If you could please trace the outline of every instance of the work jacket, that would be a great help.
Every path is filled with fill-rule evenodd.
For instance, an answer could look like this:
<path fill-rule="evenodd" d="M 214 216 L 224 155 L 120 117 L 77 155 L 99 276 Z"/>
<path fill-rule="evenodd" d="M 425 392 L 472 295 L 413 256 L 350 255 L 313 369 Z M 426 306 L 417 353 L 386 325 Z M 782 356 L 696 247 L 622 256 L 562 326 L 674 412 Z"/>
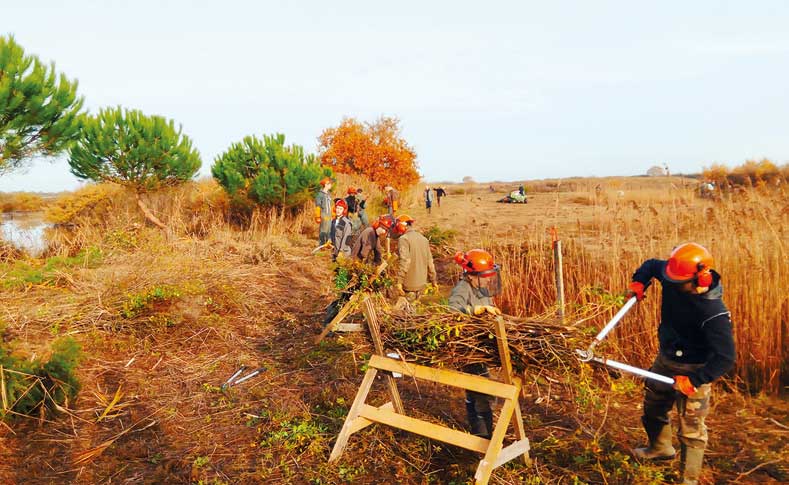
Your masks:
<path fill-rule="evenodd" d="M 330 239 L 334 247 L 333 253 L 333 257 L 335 260 L 339 253 L 342 253 L 346 256 L 350 256 L 351 251 L 350 240 L 352 233 L 352 222 L 348 217 L 343 215 L 344 216 L 336 218 L 332 221 L 330 233 Z"/>
<path fill-rule="evenodd" d="M 352 214 L 357 212 L 357 209 L 358 201 L 355 195 L 351 194 L 349 194 L 346 198 L 345 196 L 345 201 L 348 207 L 348 211 L 347 209 L 348 214 Z"/>
<path fill-rule="evenodd" d="M 316 196 L 315 201 L 315 205 L 321 208 L 321 219 L 327 220 L 332 218 L 332 209 L 333 201 L 331 195 L 327 192 L 320 190 Z"/>
<path fill-rule="evenodd" d="M 487 296 L 483 296 L 479 289 L 474 288 L 464 276 L 453 288 L 448 301 L 450 308 L 463 313 L 472 314 L 475 306 L 495 306 L 492 298 Z"/>
<path fill-rule="evenodd" d="M 424 289 L 429 281 L 435 283 L 437 279 L 436 272 L 428 240 L 421 234 L 410 227 L 406 233 L 398 238 L 398 272 L 397 281 L 403 285 L 404 290 L 412 292 L 419 292 Z"/>
<path fill-rule="evenodd" d="M 356 259 L 366 262 L 370 259 L 376 264 L 380 263 L 382 260 L 383 249 L 379 238 L 374 228 L 371 226 L 364 229 L 356 239 L 351 252 L 351 256 Z"/>
<path fill-rule="evenodd" d="M 635 272 L 632 279 L 649 287 L 653 278 L 661 282 L 662 290 L 661 321 L 658 331 L 660 352 L 669 359 L 679 363 L 696 364 L 705 364 L 700 368 L 687 376 L 695 387 L 714 381 L 733 368 L 736 356 L 730 314 L 722 299 L 723 290 L 720 275 L 712 270 L 713 282 L 708 291 L 702 294 L 690 294 L 682 292 L 679 285 L 668 281 L 664 273 L 668 261 L 655 259 L 651 259 L 644 262 Z"/>

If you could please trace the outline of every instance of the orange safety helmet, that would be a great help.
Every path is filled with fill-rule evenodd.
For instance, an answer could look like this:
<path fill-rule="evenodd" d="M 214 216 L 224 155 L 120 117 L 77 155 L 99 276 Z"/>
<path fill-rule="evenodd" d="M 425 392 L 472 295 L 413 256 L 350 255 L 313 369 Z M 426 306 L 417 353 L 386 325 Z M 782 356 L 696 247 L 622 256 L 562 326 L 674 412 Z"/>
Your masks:
<path fill-rule="evenodd" d="M 399 235 L 403 235 L 407 230 L 409 226 L 416 220 L 408 215 L 403 214 L 403 215 L 398 216 L 392 228 L 391 229 L 394 234 Z"/>
<path fill-rule="evenodd" d="M 692 281 L 699 287 L 709 287 L 713 282 L 711 271 L 713 263 L 713 258 L 710 252 L 704 247 L 696 243 L 685 243 L 674 248 L 663 271 L 664 276 L 669 282 L 676 283 L 686 283 Z"/>
<path fill-rule="evenodd" d="M 455 262 L 461 266 L 465 272 L 484 277 L 496 275 L 497 265 L 494 264 L 493 256 L 487 251 L 480 249 L 473 249 L 465 253 L 458 251 L 454 258 Z"/>
<path fill-rule="evenodd" d="M 319 184 L 324 187 L 328 184 L 332 182 L 332 180 L 328 177 L 324 177 L 324 178 L 320 180 Z"/>
<path fill-rule="evenodd" d="M 377 220 L 373 221 L 372 226 L 375 229 L 382 227 L 389 231 L 392 228 L 393 222 L 392 218 L 388 215 L 381 215 Z"/>
<path fill-rule="evenodd" d="M 347 190 L 347 194 L 349 195 L 353 195 L 357 194 L 358 190 L 357 188 L 353 187 L 349 187 Z"/>

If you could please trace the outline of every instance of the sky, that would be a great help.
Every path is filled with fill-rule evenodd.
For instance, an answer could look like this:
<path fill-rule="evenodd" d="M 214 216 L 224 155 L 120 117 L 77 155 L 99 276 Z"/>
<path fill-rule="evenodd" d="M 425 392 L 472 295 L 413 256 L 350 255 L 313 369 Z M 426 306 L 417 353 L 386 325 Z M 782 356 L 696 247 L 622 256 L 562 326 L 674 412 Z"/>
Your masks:
<path fill-rule="evenodd" d="M 399 117 L 405 139 L 416 149 L 421 174 L 429 181 L 459 180 L 468 175 L 479 181 L 644 174 L 651 165 L 666 163 L 673 173 L 693 173 L 712 163 L 740 164 L 747 159 L 767 157 L 781 164 L 789 160 L 789 137 L 785 126 L 789 109 L 789 1 L 685 1 L 643 2 L 621 1 L 380 1 L 91 1 L 87 0 L 18 2 L 0 0 L 0 35 L 12 33 L 26 51 L 56 64 L 57 70 L 77 80 L 88 110 L 117 105 L 171 118 L 181 125 L 203 157 L 202 175 L 209 175 L 214 158 L 244 136 L 279 132 L 308 151 L 316 151 L 318 134 L 349 116 L 368 122 L 382 115 Z M 26 172 L 0 176 L 0 190 L 60 191 L 74 189 L 78 184 L 63 157 L 53 161 L 37 160 Z"/>

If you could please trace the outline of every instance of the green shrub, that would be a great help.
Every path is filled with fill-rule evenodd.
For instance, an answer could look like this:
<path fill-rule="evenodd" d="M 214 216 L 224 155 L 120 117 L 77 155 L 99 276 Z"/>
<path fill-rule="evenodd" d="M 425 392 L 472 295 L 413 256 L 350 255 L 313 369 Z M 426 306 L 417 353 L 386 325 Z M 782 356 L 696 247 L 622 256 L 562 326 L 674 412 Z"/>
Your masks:
<path fill-rule="evenodd" d="M 145 312 L 158 303 L 165 303 L 182 297 L 182 290 L 176 286 L 166 285 L 159 285 L 145 290 L 139 293 L 129 294 L 121 309 L 121 314 L 124 318 L 131 319 L 136 317 Z"/>
<path fill-rule="evenodd" d="M 90 247 L 72 257 L 58 256 L 51 257 L 44 260 L 20 260 L 0 266 L 0 271 L 4 272 L 2 286 L 9 289 L 20 289 L 32 285 L 57 286 L 62 279 L 62 273 L 66 270 L 79 267 L 93 268 L 100 264 L 102 255 L 98 248 Z"/>
<path fill-rule="evenodd" d="M 427 238 L 431 245 L 438 246 L 445 246 L 452 243 L 457 235 L 457 231 L 452 229 L 442 229 L 437 226 L 432 226 L 423 234 Z"/>
<path fill-rule="evenodd" d="M 282 134 L 267 135 L 261 140 L 254 136 L 247 136 L 239 143 L 232 144 L 228 150 L 216 158 L 212 171 L 213 176 L 237 204 L 246 205 L 250 203 L 279 208 L 290 208 L 298 206 L 312 199 L 319 186 L 319 182 L 323 177 L 331 176 L 331 170 L 321 167 L 313 155 L 305 155 L 302 147 L 297 145 L 285 146 L 285 136 Z"/>
<path fill-rule="evenodd" d="M 80 346 L 73 338 L 67 337 L 55 341 L 52 345 L 52 355 L 48 361 L 23 359 L 0 347 L 0 366 L 3 372 L 0 376 L 2 401 L 3 406 L 0 410 L 0 420 L 14 414 L 31 415 L 40 410 L 42 406 L 62 405 L 74 399 L 81 387 L 75 373 L 82 356 Z"/>

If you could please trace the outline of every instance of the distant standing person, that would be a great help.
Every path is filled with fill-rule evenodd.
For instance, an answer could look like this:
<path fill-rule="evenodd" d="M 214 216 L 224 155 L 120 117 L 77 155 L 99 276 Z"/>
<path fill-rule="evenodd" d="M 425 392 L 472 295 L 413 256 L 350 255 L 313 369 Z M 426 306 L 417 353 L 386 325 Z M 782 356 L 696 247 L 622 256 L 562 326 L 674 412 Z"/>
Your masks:
<path fill-rule="evenodd" d="M 525 187 L 522 185 L 520 185 L 519 188 L 519 192 L 521 196 L 525 196 Z"/>
<path fill-rule="evenodd" d="M 398 209 L 399 209 L 399 198 L 400 200 L 399 192 L 391 186 L 387 185 L 384 189 L 386 194 L 384 203 L 388 208 L 390 216 L 395 217 Z"/>
<path fill-rule="evenodd" d="M 367 228 L 370 224 L 366 211 L 366 198 L 363 194 L 363 190 L 360 188 L 357 189 L 356 198 L 358 202 L 357 208 L 359 219 L 363 228 Z"/>
<path fill-rule="evenodd" d="M 426 186 L 424 193 L 425 206 L 428 213 L 429 214 L 431 213 L 431 209 L 433 200 L 433 194 L 431 188 L 428 186 Z"/>
<path fill-rule="evenodd" d="M 441 205 L 441 198 L 447 195 L 443 187 L 439 187 L 435 189 L 436 194 L 437 206 L 440 207 Z"/>
<path fill-rule="evenodd" d="M 321 189 L 316 196 L 315 201 L 315 222 L 319 224 L 319 245 L 322 245 L 329 241 L 332 218 L 332 200 L 331 193 L 332 183 L 330 178 L 326 177 L 320 181 Z"/>
<path fill-rule="evenodd" d="M 358 229 L 361 224 L 358 219 L 358 202 L 357 195 L 358 189 L 352 186 L 347 189 L 347 195 L 344 199 L 347 205 L 347 214 L 353 225 L 354 232 Z"/>

